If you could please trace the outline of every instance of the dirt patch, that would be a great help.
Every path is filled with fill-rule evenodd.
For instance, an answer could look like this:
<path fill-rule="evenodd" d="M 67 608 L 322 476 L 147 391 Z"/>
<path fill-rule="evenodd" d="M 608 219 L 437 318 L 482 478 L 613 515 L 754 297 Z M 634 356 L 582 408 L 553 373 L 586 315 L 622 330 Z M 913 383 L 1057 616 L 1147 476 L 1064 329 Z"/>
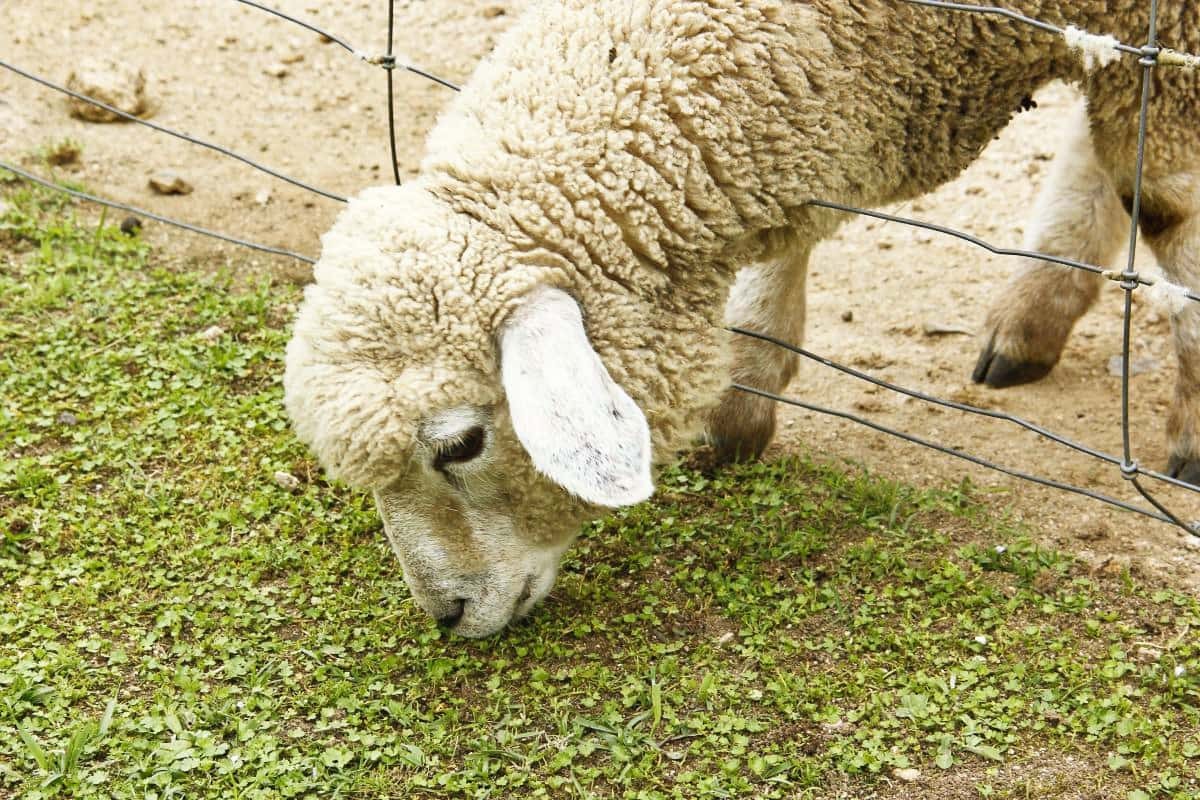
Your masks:
<path fill-rule="evenodd" d="M 114 59 L 145 72 L 154 121 L 221 144 L 341 196 L 390 180 L 384 73 L 316 35 L 237 3 L 114 0 L 72 7 L 36 0 L 0 6 L 0 24 L 9 34 L 4 59 L 61 82 L 70 74 L 70 53 Z M 1107 364 L 1120 350 L 1121 292 L 1111 285 L 1072 337 L 1060 367 L 1039 384 L 1003 391 L 979 389 L 969 379 L 979 342 L 957 331 L 978 331 L 986 309 L 1018 263 L 942 236 L 896 224 L 860 219 L 849 224 L 812 259 L 808 346 L 818 353 L 925 392 L 1011 412 L 1109 453 L 1121 453 L 1119 384 Z M 56 169 L 105 195 L 218 230 L 312 255 L 341 205 L 268 177 L 224 156 L 128 123 L 95 125 L 71 117 L 66 98 L 0 69 L 0 158 L 46 169 L 36 152 L 67 137 L 82 145 L 81 158 Z M 1039 488 L 830 417 L 785 408 L 776 451 L 806 450 L 923 486 L 971 479 L 996 503 L 1033 525 L 1045 542 L 1099 563 L 1115 557 L 1139 563 L 1144 570 L 1183 585 L 1200 588 L 1200 542 L 1164 525 L 1075 496 Z M 794 397 L 849 411 L 1006 465 L 1143 504 L 1117 470 L 1005 423 L 938 409 L 808 363 L 790 389 Z M 1057 85 L 1037 95 L 1038 109 L 1022 114 L 964 175 L 935 193 L 893 210 L 968 231 L 1000 245 L 1019 246 L 1027 212 L 1059 146 L 1058 122 L 1078 97 Z M 452 4 L 397 0 L 396 53 L 452 81 L 462 81 L 526 2 L 463 0 Z M 1154 367 L 1132 379 L 1132 445 L 1138 462 L 1160 469 L 1165 461 L 1165 416 L 1175 376 L 1165 313 L 1135 297 L 1134 358 Z M 415 174 L 425 134 L 452 92 L 414 75 L 396 72 L 398 158 L 402 177 Z M 385 0 L 331 4 L 279 0 L 277 7 L 323 26 L 368 54 L 386 48 Z M 145 230 L 163 260 L 212 268 L 246 261 L 246 252 L 150 223 Z M 172 169 L 196 188 L 191 194 L 160 196 L 147 185 L 151 174 Z M 252 254 L 247 266 L 303 280 L 308 268 L 284 259 Z M 1162 489 L 1155 494 L 1186 519 L 1200 518 L 1200 502 L 1184 492 Z"/>

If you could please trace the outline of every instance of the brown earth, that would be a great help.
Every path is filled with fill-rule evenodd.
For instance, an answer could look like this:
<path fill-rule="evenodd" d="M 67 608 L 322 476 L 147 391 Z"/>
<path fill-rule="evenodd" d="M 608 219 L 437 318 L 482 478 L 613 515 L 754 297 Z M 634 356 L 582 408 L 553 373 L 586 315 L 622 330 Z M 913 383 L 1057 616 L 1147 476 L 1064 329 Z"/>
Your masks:
<path fill-rule="evenodd" d="M 384 72 L 312 33 L 236 2 L 129 0 L 68 4 L 31 0 L 0 5 L 1 59 L 63 83 L 80 57 L 108 57 L 144 70 L 156 122 L 217 143 L 341 195 L 390 180 Z M 928 334 L 929 327 L 978 332 L 985 310 L 1017 263 L 949 238 L 901 225 L 857 219 L 817 251 L 813 268 L 808 344 L 814 351 L 886 379 L 936 395 L 1013 413 L 1112 454 L 1121 450 L 1119 381 L 1106 368 L 1120 349 L 1122 298 L 1118 287 L 1107 287 L 1097 308 L 1080 324 L 1059 367 L 1039 384 L 999 392 L 978 388 L 968 380 L 979 344 L 965 333 Z M 0 69 L 0 158 L 48 173 L 37 151 L 68 136 L 82 144 L 82 163 L 57 172 L 104 195 L 235 235 L 313 255 L 340 205 L 283 183 L 223 156 L 132 124 L 91 124 L 70 117 L 65 97 Z M 1011 508 L 1045 543 L 1080 554 L 1103 569 L 1134 568 L 1191 588 L 1200 587 L 1200 541 L 1166 525 L 1058 491 L 1043 489 L 827 416 L 786 409 L 776 450 L 801 450 L 923 486 L 952 484 L 968 477 L 997 508 Z M 866 417 L 1015 468 L 1144 504 L 1116 469 L 1005 423 L 932 407 L 808 363 L 790 389 L 793 397 Z M 1019 246 L 1026 215 L 1059 144 L 1058 120 L 1077 97 L 1065 86 L 1053 86 L 1038 95 L 1039 109 L 1021 115 L 965 174 L 936 193 L 896 209 L 901 213 L 965 230 L 1000 245 Z M 462 81 L 525 2 L 396 0 L 396 50 L 401 57 L 454 81 Z M 1165 417 L 1174 378 L 1166 315 L 1146 302 L 1134 302 L 1134 357 L 1152 359 L 1156 367 L 1132 379 L 1131 393 L 1132 447 L 1138 462 L 1159 469 L 1165 460 Z M 145 232 L 163 258 L 210 269 L 233 263 L 302 280 L 308 269 L 298 262 L 250 253 L 160 225 L 148 225 Z M 334 4 L 278 0 L 273 5 L 323 27 L 365 52 L 380 53 L 386 48 L 386 0 Z M 414 174 L 426 131 L 453 93 L 413 74 L 396 72 L 398 157 L 402 177 Z M 159 196 L 147 187 L 151 173 L 173 169 L 196 188 L 190 195 Z M 1200 519 L 1200 503 L 1188 493 L 1156 487 L 1155 494 L 1185 519 Z"/>

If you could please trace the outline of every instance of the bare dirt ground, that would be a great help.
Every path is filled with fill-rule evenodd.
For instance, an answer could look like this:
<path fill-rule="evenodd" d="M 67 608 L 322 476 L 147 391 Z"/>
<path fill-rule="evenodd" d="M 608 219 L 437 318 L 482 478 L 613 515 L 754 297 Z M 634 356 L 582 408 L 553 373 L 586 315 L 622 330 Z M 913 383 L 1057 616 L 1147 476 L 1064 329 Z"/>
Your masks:
<path fill-rule="evenodd" d="M 157 122 L 218 143 L 341 195 L 390 180 L 384 73 L 317 35 L 231 0 L 112 0 L 67 4 L 31 0 L 0 5 L 0 58 L 61 83 L 80 57 L 109 57 L 144 70 Z M 814 257 L 807 345 L 817 352 L 886 379 L 936 395 L 1007 411 L 1116 455 L 1121 447 L 1119 381 L 1108 372 L 1108 361 L 1120 351 L 1121 292 L 1112 285 L 1074 333 L 1061 366 L 1039 384 L 998 392 L 976 387 L 968 380 L 979 343 L 964 333 L 928 335 L 927 326 L 978 332 L 986 309 L 1018 264 L 955 240 L 907 227 L 856 219 Z M 69 116 L 65 97 L 0 69 L 0 158 L 47 173 L 36 152 L 50 142 L 69 137 L 82 144 L 82 163 L 58 172 L 107 196 L 224 232 L 314 255 L 339 206 L 206 150 L 134 125 L 84 123 Z M 943 485 L 970 478 L 996 505 L 1029 522 L 1045 543 L 1083 555 L 1101 568 L 1142 570 L 1184 586 L 1200 587 L 1200 542 L 1169 526 L 1109 508 L 1094 501 L 1034 486 L 839 420 L 787 408 L 776 450 L 799 449 L 920 485 Z M 1012 467 L 1141 503 L 1114 468 L 1052 444 L 1009 424 L 943 410 L 878 389 L 810 362 L 791 387 L 792 396 L 869 418 Z M 1058 124 L 1076 97 L 1067 87 L 1053 86 L 1038 95 L 1039 109 L 1021 115 L 964 175 L 938 192 L 897 209 L 900 213 L 967 230 L 1000 245 L 1019 246 L 1025 218 L 1059 144 Z M 461 0 L 451 3 L 396 0 L 396 50 L 403 58 L 459 83 L 526 2 Z M 1139 300 L 1134 313 L 1134 358 L 1151 359 L 1155 367 L 1131 382 L 1132 445 L 1138 462 L 1160 470 L 1165 462 L 1165 417 L 1175 374 L 1164 312 Z M 364 52 L 379 53 L 386 47 L 387 0 L 324 3 L 276 0 L 272 5 L 322 26 Z M 402 177 L 415 173 L 425 134 L 452 92 L 414 75 L 396 72 L 397 136 Z M 144 230 L 164 259 L 209 268 L 246 261 L 245 251 L 156 224 Z M 146 187 L 151 172 L 173 168 L 196 187 L 190 195 L 163 197 Z M 303 281 L 308 269 L 300 263 L 250 253 L 250 267 Z M 1185 493 L 1161 488 L 1155 493 L 1186 520 L 1200 518 L 1200 503 Z"/>

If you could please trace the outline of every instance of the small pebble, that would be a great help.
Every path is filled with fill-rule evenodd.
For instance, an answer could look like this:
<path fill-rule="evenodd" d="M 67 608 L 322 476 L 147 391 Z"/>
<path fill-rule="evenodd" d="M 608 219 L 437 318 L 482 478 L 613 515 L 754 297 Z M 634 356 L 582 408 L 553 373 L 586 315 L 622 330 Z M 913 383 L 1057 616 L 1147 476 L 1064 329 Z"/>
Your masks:
<path fill-rule="evenodd" d="M 898 779 L 905 782 L 917 782 L 922 776 L 921 772 L 917 769 L 913 768 L 905 768 L 903 769 L 897 769 L 893 771 L 893 775 Z"/>
<path fill-rule="evenodd" d="M 170 170 L 163 170 L 153 174 L 149 179 L 149 187 L 158 193 L 165 195 L 184 195 L 192 193 L 194 189 L 192 185 L 179 174 Z"/>
<path fill-rule="evenodd" d="M 137 216 L 129 215 L 122 220 L 119 227 L 123 234 L 134 235 L 139 232 L 142 226 L 142 222 Z"/>
<path fill-rule="evenodd" d="M 226 333 L 223 328 L 217 325 L 213 325 L 197 334 L 197 338 L 206 342 L 214 342 Z"/>
<path fill-rule="evenodd" d="M 264 70 L 266 74 L 276 78 L 285 78 L 289 73 L 289 67 L 284 63 L 278 61 L 267 66 Z"/>
<path fill-rule="evenodd" d="M 958 335 L 973 336 L 974 332 L 964 327 L 927 321 L 922 323 L 922 331 L 924 335 L 929 337 L 949 335 Z"/>
<path fill-rule="evenodd" d="M 56 421 L 61 425 L 70 426 L 74 426 L 78 424 L 78 419 L 76 415 L 68 411 L 63 411 L 57 415 Z"/>
<path fill-rule="evenodd" d="M 1155 371 L 1159 369 L 1159 362 L 1155 359 L 1151 357 L 1145 357 L 1141 358 L 1134 358 L 1130 364 L 1130 375 L 1134 376 Z M 1115 377 L 1120 377 L 1122 373 L 1123 359 L 1119 354 L 1109 359 L 1107 367 L 1109 374 Z"/>
<path fill-rule="evenodd" d="M 67 166 L 79 164 L 81 155 L 81 147 L 76 143 L 66 139 L 49 147 L 45 155 L 46 161 L 52 166 Z"/>
<path fill-rule="evenodd" d="M 271 193 L 269 189 L 262 189 L 255 194 L 255 201 L 258 205 L 263 206 L 267 205 L 271 199 Z"/>
<path fill-rule="evenodd" d="M 1149 647 L 1139 647 L 1135 654 L 1138 661 L 1142 663 L 1156 663 L 1161 657 L 1162 653 L 1158 649 Z"/>
<path fill-rule="evenodd" d="M 276 471 L 273 476 L 274 481 L 279 487 L 289 491 L 295 491 L 300 488 L 301 483 L 300 480 L 290 473 L 282 471 Z"/>
<path fill-rule="evenodd" d="M 84 59 L 71 72 L 66 81 L 67 88 L 105 103 L 110 106 L 131 115 L 142 115 L 150 108 L 146 95 L 146 80 L 142 71 L 135 67 L 109 60 Z M 84 120 L 94 122 L 110 122 L 122 120 L 121 116 L 84 101 L 71 98 L 69 103 L 72 115 Z"/>
<path fill-rule="evenodd" d="M 842 322 L 852 322 L 854 318 L 853 310 L 847 310 L 842 312 L 841 317 Z"/>

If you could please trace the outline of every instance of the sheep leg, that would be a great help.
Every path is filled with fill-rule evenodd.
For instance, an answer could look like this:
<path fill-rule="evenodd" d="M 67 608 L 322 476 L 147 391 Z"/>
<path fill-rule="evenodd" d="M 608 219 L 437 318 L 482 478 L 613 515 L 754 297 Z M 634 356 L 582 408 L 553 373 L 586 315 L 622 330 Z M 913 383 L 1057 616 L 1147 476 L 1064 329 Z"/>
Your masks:
<path fill-rule="evenodd" d="M 1178 369 L 1174 396 L 1167 421 L 1167 431 L 1169 450 L 1168 473 L 1193 485 L 1200 485 L 1200 303 L 1181 298 L 1172 309 L 1171 323 Z M 1200 286 L 1200 215 L 1183 220 L 1169 212 L 1165 213 L 1151 206 L 1141 215 L 1143 234 L 1158 258 L 1164 272 L 1170 281 L 1191 288 Z M 1170 223 L 1165 231 L 1152 236 L 1149 232 L 1162 221 Z"/>
<path fill-rule="evenodd" d="M 796 345 L 802 343 L 805 315 L 805 287 L 809 248 L 795 248 L 772 260 L 743 269 L 737 276 L 726 309 L 726 320 L 732 326 L 770 335 Z M 730 387 L 708 422 L 709 438 L 720 462 L 757 458 L 773 438 L 776 426 L 776 402 Z M 750 337 L 735 335 L 732 345 L 733 353 L 732 382 L 776 393 L 784 390 L 797 370 L 798 357 L 785 349 Z"/>
<path fill-rule="evenodd" d="M 1057 362 L 1074 324 L 1096 299 L 1103 279 L 1091 273 L 1028 258 L 992 305 L 985 324 L 984 345 L 972 376 L 975 382 L 999 388 L 1031 382 L 1046 376 Z M 1100 265 L 1110 262 L 1128 236 L 1129 218 L 1109 178 L 1097 163 L 1086 123 L 1081 119 L 1073 138 L 1058 157 L 1056 168 L 1038 200 L 1027 249 Z"/>

